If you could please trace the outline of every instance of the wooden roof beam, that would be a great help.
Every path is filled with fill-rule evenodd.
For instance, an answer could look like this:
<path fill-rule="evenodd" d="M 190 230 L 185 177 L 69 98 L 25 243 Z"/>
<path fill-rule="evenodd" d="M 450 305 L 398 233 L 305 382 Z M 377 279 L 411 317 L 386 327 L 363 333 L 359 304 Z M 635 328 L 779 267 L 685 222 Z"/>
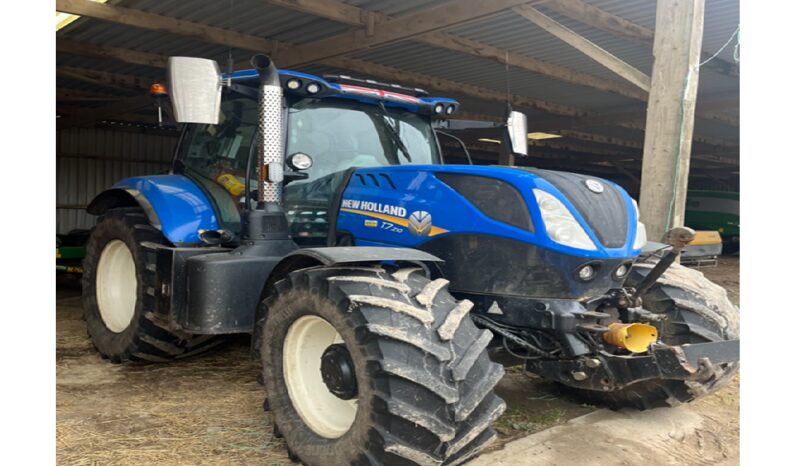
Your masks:
<path fill-rule="evenodd" d="M 542 13 L 538 10 L 528 5 L 523 5 L 513 8 L 514 12 L 580 51 L 589 57 L 617 74 L 647 92 L 651 86 L 651 78 L 644 73 L 595 44 Z"/>
<path fill-rule="evenodd" d="M 166 68 L 167 64 L 167 57 L 159 55 L 127 49 L 116 48 L 76 41 L 64 38 L 57 38 L 56 47 L 57 52 L 62 52 L 75 55 L 86 56 L 102 59 L 120 61 L 131 64 L 148 66 L 158 68 Z"/>
<path fill-rule="evenodd" d="M 503 65 L 507 62 L 514 67 L 573 84 L 600 90 L 643 101 L 647 100 L 647 93 L 637 87 L 621 82 L 606 79 L 496 47 L 474 40 L 441 31 L 437 31 L 415 37 L 413 41 L 435 47 L 449 50 L 493 61 Z M 268 3 L 339 22 L 357 27 L 366 27 L 370 24 L 368 18 L 373 18 L 378 24 L 394 18 L 379 12 L 375 12 L 344 3 L 338 0 L 264 0 Z"/>
<path fill-rule="evenodd" d="M 572 19 L 600 30 L 606 31 L 621 37 L 653 46 L 654 38 L 654 31 L 639 25 L 628 20 L 600 9 L 581 0 L 547 0 L 545 7 Z M 704 65 L 719 73 L 734 77 L 739 77 L 739 66 L 716 57 L 716 58 Z M 701 61 L 708 59 L 711 55 L 706 52 L 701 52 Z"/>
<path fill-rule="evenodd" d="M 279 50 L 274 60 L 286 67 L 318 62 L 325 59 L 337 57 L 359 51 L 413 38 L 428 33 L 456 26 L 466 22 L 480 19 L 528 2 L 529 0 L 450 0 L 435 6 L 407 15 L 379 23 L 370 35 L 368 30 L 358 29 L 298 46 L 290 53 Z M 532 3 L 540 3 L 544 0 L 538 0 Z"/>
<path fill-rule="evenodd" d="M 108 101 L 109 100 L 117 100 L 121 97 L 116 96 L 92 92 L 63 88 L 57 88 L 56 93 L 57 101 L 72 102 Z"/>
<path fill-rule="evenodd" d="M 370 12 L 354 5 L 347 4 L 337 0 L 265 0 L 266 3 L 307 14 L 321 17 L 351 26 L 362 27 L 367 27 L 369 23 L 368 13 L 383 16 L 378 21 L 384 21 L 387 16 L 376 12 Z"/>
<path fill-rule="evenodd" d="M 508 63 L 512 66 L 565 82 L 600 90 L 642 101 L 647 101 L 648 93 L 638 87 L 613 80 L 609 80 L 499 48 L 474 40 L 441 31 L 431 32 L 411 39 L 416 42 L 490 60 L 502 64 Z M 338 0 L 263 0 L 270 4 L 321 17 L 352 26 L 367 28 L 375 22 L 379 23 L 395 19 L 390 16 L 345 3 Z M 562 10 L 571 12 L 568 16 L 578 20 L 589 18 L 592 26 L 649 43 L 653 43 L 653 31 L 589 5 L 577 0 L 548 0 L 544 4 L 558 12 Z M 739 119 L 717 112 L 698 112 L 699 117 L 720 122 L 734 126 L 739 126 Z"/>
<path fill-rule="evenodd" d="M 66 66 L 61 66 L 56 69 L 57 76 L 78 80 L 92 84 L 127 91 L 134 89 L 148 89 L 151 83 L 147 82 L 143 79 L 135 76 L 118 74 L 95 70 Z"/>
<path fill-rule="evenodd" d="M 171 33 L 200 41 L 272 54 L 274 50 L 274 41 L 220 28 L 129 8 L 112 5 L 96 3 L 88 0 L 56 0 L 56 10 L 60 12 L 84 16 L 148 30 Z"/>
<path fill-rule="evenodd" d="M 58 119 L 57 127 L 83 126 L 88 124 L 115 116 L 123 115 L 149 106 L 153 107 L 153 98 L 148 94 L 144 94 L 122 99 L 98 108 L 79 110 Z"/>

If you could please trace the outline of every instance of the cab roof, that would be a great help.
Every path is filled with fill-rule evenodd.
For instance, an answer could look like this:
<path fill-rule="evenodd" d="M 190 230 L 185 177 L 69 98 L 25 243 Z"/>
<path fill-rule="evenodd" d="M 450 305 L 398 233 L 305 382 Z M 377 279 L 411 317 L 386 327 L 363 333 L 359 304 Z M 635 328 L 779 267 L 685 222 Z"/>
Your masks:
<path fill-rule="evenodd" d="M 288 94 L 306 97 L 327 98 L 341 98 L 353 100 L 373 105 L 383 102 L 387 106 L 403 108 L 411 112 L 438 118 L 447 118 L 453 116 L 459 109 L 459 102 L 453 99 L 438 97 L 428 97 L 425 90 L 369 80 L 359 79 L 346 76 L 330 76 L 320 77 L 295 71 L 279 70 L 278 74 L 283 91 Z M 259 77 L 256 70 L 250 69 L 224 74 L 222 79 L 246 85 L 257 85 Z"/>

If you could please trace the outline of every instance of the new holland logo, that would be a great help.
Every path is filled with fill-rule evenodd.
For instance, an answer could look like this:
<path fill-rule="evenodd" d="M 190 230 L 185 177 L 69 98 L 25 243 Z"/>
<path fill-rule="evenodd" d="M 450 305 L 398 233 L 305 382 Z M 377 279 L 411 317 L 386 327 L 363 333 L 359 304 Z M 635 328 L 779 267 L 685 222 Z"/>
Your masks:
<path fill-rule="evenodd" d="M 428 236 L 432 227 L 432 219 L 430 214 L 425 211 L 414 211 L 409 218 L 408 228 L 411 234 L 415 236 Z"/>

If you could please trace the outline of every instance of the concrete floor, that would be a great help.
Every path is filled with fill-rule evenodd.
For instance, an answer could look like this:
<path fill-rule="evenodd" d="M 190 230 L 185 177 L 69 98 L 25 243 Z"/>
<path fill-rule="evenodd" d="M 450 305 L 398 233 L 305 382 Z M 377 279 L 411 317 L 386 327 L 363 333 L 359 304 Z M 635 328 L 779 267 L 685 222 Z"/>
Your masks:
<path fill-rule="evenodd" d="M 255 382 L 259 366 L 248 358 L 247 338 L 235 340 L 211 354 L 191 360 L 162 365 L 113 365 L 100 358 L 92 347 L 85 330 L 77 281 L 59 279 L 56 307 L 57 325 L 57 443 L 58 465 L 221 464 L 290 464 L 282 440 L 273 437 L 270 416 L 262 411 L 263 389 Z M 495 424 L 500 438 L 474 465 L 599 464 L 603 465 L 662 464 L 726 464 L 739 458 L 739 388 L 737 383 L 690 406 L 646 412 L 611 412 L 573 400 L 551 384 L 512 367 L 496 389 L 509 405 L 506 414 Z M 719 267 L 702 269 L 709 277 L 726 287 L 735 304 L 739 298 L 739 260 L 724 258 Z"/>

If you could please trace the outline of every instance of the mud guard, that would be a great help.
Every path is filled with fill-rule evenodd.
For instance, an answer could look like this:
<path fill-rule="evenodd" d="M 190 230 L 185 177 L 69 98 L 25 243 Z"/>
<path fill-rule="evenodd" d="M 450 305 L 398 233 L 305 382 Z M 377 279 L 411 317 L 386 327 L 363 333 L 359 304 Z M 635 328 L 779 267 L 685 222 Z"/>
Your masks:
<path fill-rule="evenodd" d="M 190 179 L 181 175 L 157 175 L 152 176 L 128 178 L 120 181 L 94 198 L 87 208 L 87 212 L 94 215 L 101 215 L 111 208 L 120 207 L 140 206 L 149 219 L 151 225 L 161 231 L 170 242 L 176 245 L 200 243 L 197 233 L 199 229 L 216 230 L 220 228 L 213 205 L 203 191 Z"/>

